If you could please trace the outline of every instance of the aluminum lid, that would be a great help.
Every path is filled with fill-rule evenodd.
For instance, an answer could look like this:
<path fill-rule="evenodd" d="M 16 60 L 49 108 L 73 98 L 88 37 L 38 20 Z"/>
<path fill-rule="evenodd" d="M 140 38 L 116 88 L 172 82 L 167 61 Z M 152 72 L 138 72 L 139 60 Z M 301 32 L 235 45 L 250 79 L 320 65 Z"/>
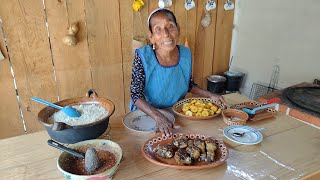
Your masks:
<path fill-rule="evenodd" d="M 228 76 L 233 76 L 237 77 L 242 76 L 245 74 L 240 72 L 234 71 L 227 71 L 223 73 Z"/>
<path fill-rule="evenodd" d="M 213 82 L 225 82 L 226 80 L 227 79 L 223 76 L 217 75 L 212 75 L 207 77 L 208 81 Z"/>

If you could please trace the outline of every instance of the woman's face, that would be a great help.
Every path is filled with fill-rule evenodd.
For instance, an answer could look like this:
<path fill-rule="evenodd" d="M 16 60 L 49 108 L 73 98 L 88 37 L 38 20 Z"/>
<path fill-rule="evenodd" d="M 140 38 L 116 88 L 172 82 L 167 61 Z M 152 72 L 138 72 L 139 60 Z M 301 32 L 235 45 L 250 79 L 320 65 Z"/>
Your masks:
<path fill-rule="evenodd" d="M 152 44 L 155 44 L 157 49 L 165 50 L 166 51 L 170 51 L 174 50 L 178 42 L 179 38 L 179 30 L 177 26 L 170 15 L 169 15 L 165 13 L 158 13 L 153 16 L 150 21 L 151 21 L 152 32 L 150 35 L 150 40 Z"/>

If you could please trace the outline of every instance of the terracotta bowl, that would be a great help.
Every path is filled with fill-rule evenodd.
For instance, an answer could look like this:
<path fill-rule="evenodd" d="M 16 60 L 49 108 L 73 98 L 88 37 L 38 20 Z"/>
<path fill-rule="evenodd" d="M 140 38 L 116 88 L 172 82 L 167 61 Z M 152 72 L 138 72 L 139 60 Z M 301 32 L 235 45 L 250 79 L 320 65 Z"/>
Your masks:
<path fill-rule="evenodd" d="M 94 139 L 96 140 L 90 140 L 84 141 L 74 144 L 69 145 L 68 147 L 72 149 L 76 149 L 80 148 L 84 146 L 89 147 L 94 147 L 95 149 L 104 150 L 108 151 L 115 155 L 116 161 L 115 165 L 112 167 L 102 172 L 96 174 L 90 175 L 80 175 L 71 173 L 65 170 L 67 166 L 70 166 L 68 159 L 69 159 L 71 155 L 65 152 L 62 153 L 59 157 L 57 161 L 57 166 L 59 170 L 67 180 L 93 180 L 98 179 L 111 180 L 114 174 L 118 168 L 120 164 L 120 162 L 122 158 L 122 150 L 120 146 L 116 143 L 112 141 L 108 140 L 98 139 Z"/>
<path fill-rule="evenodd" d="M 179 165 L 174 158 L 166 159 L 158 157 L 154 152 L 154 150 L 158 145 L 162 146 L 165 145 L 172 144 L 173 140 L 178 136 L 183 136 L 188 139 L 192 140 L 197 138 L 203 140 L 207 138 L 213 138 L 208 136 L 199 134 L 189 133 L 176 133 L 171 136 L 168 137 L 160 135 L 157 135 L 151 138 L 145 142 L 141 149 L 142 153 L 143 156 L 149 161 L 157 165 L 177 169 L 189 170 L 194 169 L 203 169 L 212 168 L 218 166 L 222 164 L 227 160 L 229 153 L 227 146 L 222 142 L 224 141 L 214 139 L 215 143 L 216 143 L 217 149 L 215 152 L 215 162 L 199 161 L 194 163 L 196 164 L 192 165 Z"/>
<path fill-rule="evenodd" d="M 183 104 L 191 102 L 193 100 L 199 100 L 205 102 L 209 102 L 213 104 L 219 108 L 224 109 L 225 109 L 225 106 L 219 102 L 216 101 L 210 98 L 195 97 L 193 98 L 189 98 L 178 101 L 172 108 L 175 113 L 179 116 L 186 119 L 193 120 L 207 120 L 212 119 L 212 118 L 220 115 L 222 113 L 216 113 L 213 115 L 211 115 L 204 117 L 188 116 L 186 115 L 182 112 Z"/>
<path fill-rule="evenodd" d="M 233 125 L 244 125 L 249 118 L 249 115 L 243 111 L 235 109 L 227 109 L 222 112 L 223 119 L 224 121 L 228 126 Z"/>

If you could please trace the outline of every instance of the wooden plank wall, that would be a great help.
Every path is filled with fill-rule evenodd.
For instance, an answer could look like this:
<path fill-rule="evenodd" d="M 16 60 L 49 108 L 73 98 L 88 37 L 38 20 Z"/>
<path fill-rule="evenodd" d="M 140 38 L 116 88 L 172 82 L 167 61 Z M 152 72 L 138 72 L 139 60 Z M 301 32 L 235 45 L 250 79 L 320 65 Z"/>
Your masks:
<path fill-rule="evenodd" d="M 23 1 L 14 0 L 12 1 L 5 1 L 1 1 L 0 13 L 3 23 L 3 27 L 7 42 L 10 58 L 14 72 L 21 104 L 21 107 L 24 119 L 28 132 L 33 132 L 38 131 L 43 128 L 37 120 L 37 112 L 43 105 L 32 103 L 29 97 L 36 96 L 51 101 L 56 101 L 57 96 L 56 91 L 51 58 L 47 32 L 45 24 L 44 13 L 42 1 L 37 0 Z M 12 119 L 0 119 L 9 123 Z M 4 101 L 4 103 L 13 103 L 11 102 Z M 1 88 L 5 88 L 1 83 Z M 8 112 L 0 112 L 4 114 Z"/>
<path fill-rule="evenodd" d="M 13 83 L 12 76 L 10 69 L 10 64 L 5 43 L 3 36 L 0 36 L 0 50 L 4 56 L 4 60 L 0 60 L 0 82 L 1 86 L 0 91 L 1 96 L 0 111 L 0 128 L 1 126 L 0 134 L 0 138 L 5 138 L 19 135 L 24 134 L 24 129 L 22 120 L 20 114 L 19 106 L 17 101 L 18 101 L 16 94 L 15 88 Z M 2 35 L 2 24 L 0 21 L 0 32 Z M 2 12 L 0 9 L 0 13 Z"/>
<path fill-rule="evenodd" d="M 5 44 L 4 37 L 0 34 L 0 48 L 6 59 L 0 62 L 0 92 L 3 97 L 0 104 L 0 138 L 5 138 L 32 132 L 44 129 L 37 120 L 37 114 L 44 106 L 29 100 L 33 96 L 54 102 L 68 98 L 83 96 L 91 88 L 95 89 L 99 96 L 107 98 L 114 102 L 116 109 L 113 117 L 120 116 L 128 112 L 130 96 L 130 84 L 133 55 L 131 45 L 133 37 L 140 36 L 147 38 L 148 33 L 147 18 L 150 12 L 158 7 L 158 0 L 144 0 L 145 5 L 139 13 L 132 10 L 132 0 L 45 0 L 44 3 L 40 0 L 21 1 L 17 0 L 8 1 L 0 0 L 0 16 L 2 20 L 3 34 L 5 35 L 8 48 L 8 53 Z M 226 11 L 222 8 L 226 0 L 216 0 L 217 9 L 210 11 L 211 23 L 209 27 L 205 28 L 199 23 L 205 14 L 205 0 L 195 0 L 196 7 L 186 12 L 184 6 L 185 0 L 173 0 L 173 4 L 170 8 L 175 14 L 180 27 L 180 37 L 179 44 L 184 45 L 187 37 L 193 56 L 193 71 L 194 79 L 202 88 L 206 88 L 206 76 L 213 74 L 220 74 L 228 69 L 233 21 L 233 11 Z M 62 44 L 62 38 L 67 32 L 67 27 L 73 23 L 78 23 L 80 30 L 77 34 L 78 44 L 73 47 Z M 18 102 L 10 68 L 11 62 L 17 85 L 17 91 L 20 98 Z M 22 116 L 20 114 L 19 104 L 21 106 Z M 22 125 L 25 121 L 26 131 Z"/>
<path fill-rule="evenodd" d="M 212 74 L 218 74 L 222 75 L 229 67 L 230 53 L 231 44 L 232 40 L 233 20 L 234 16 L 234 10 L 230 10 L 226 11 L 223 8 L 225 1 L 219 0 L 217 4 L 217 14 L 216 31 L 216 35 L 215 44 L 217 45 L 215 49 L 214 50 L 214 56 L 212 68 Z M 234 3 L 235 3 L 235 0 L 229 0 Z"/>
<path fill-rule="evenodd" d="M 71 0 L 55 0 L 51 1 L 46 0 L 45 2 L 47 22 L 48 22 L 48 27 L 52 52 L 53 61 L 55 68 L 57 84 L 57 88 L 59 99 L 64 99 L 83 96 L 85 95 L 86 91 L 92 87 L 91 73 L 87 37 L 87 32 L 85 14 L 84 8 L 85 0 L 69 1 Z M 77 46 L 68 46 L 62 43 L 62 38 L 67 34 L 68 26 L 73 23 L 78 23 L 80 29 L 77 34 L 78 42 Z"/>

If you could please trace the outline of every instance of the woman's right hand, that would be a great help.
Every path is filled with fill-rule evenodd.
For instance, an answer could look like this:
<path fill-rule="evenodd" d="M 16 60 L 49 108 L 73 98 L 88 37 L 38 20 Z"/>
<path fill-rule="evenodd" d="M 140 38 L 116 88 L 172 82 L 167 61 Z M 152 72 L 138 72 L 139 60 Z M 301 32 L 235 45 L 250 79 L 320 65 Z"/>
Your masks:
<path fill-rule="evenodd" d="M 146 102 L 144 99 L 140 98 L 135 103 L 135 104 L 138 108 L 144 112 L 149 116 L 156 121 L 156 128 L 166 136 L 168 136 L 172 135 L 172 133 L 173 123 L 170 121 L 159 111 Z"/>
<path fill-rule="evenodd" d="M 156 126 L 160 132 L 162 132 L 165 136 L 169 136 L 172 135 L 172 130 L 173 126 L 172 122 L 167 119 L 164 115 L 160 115 L 155 118 L 156 124 Z"/>

